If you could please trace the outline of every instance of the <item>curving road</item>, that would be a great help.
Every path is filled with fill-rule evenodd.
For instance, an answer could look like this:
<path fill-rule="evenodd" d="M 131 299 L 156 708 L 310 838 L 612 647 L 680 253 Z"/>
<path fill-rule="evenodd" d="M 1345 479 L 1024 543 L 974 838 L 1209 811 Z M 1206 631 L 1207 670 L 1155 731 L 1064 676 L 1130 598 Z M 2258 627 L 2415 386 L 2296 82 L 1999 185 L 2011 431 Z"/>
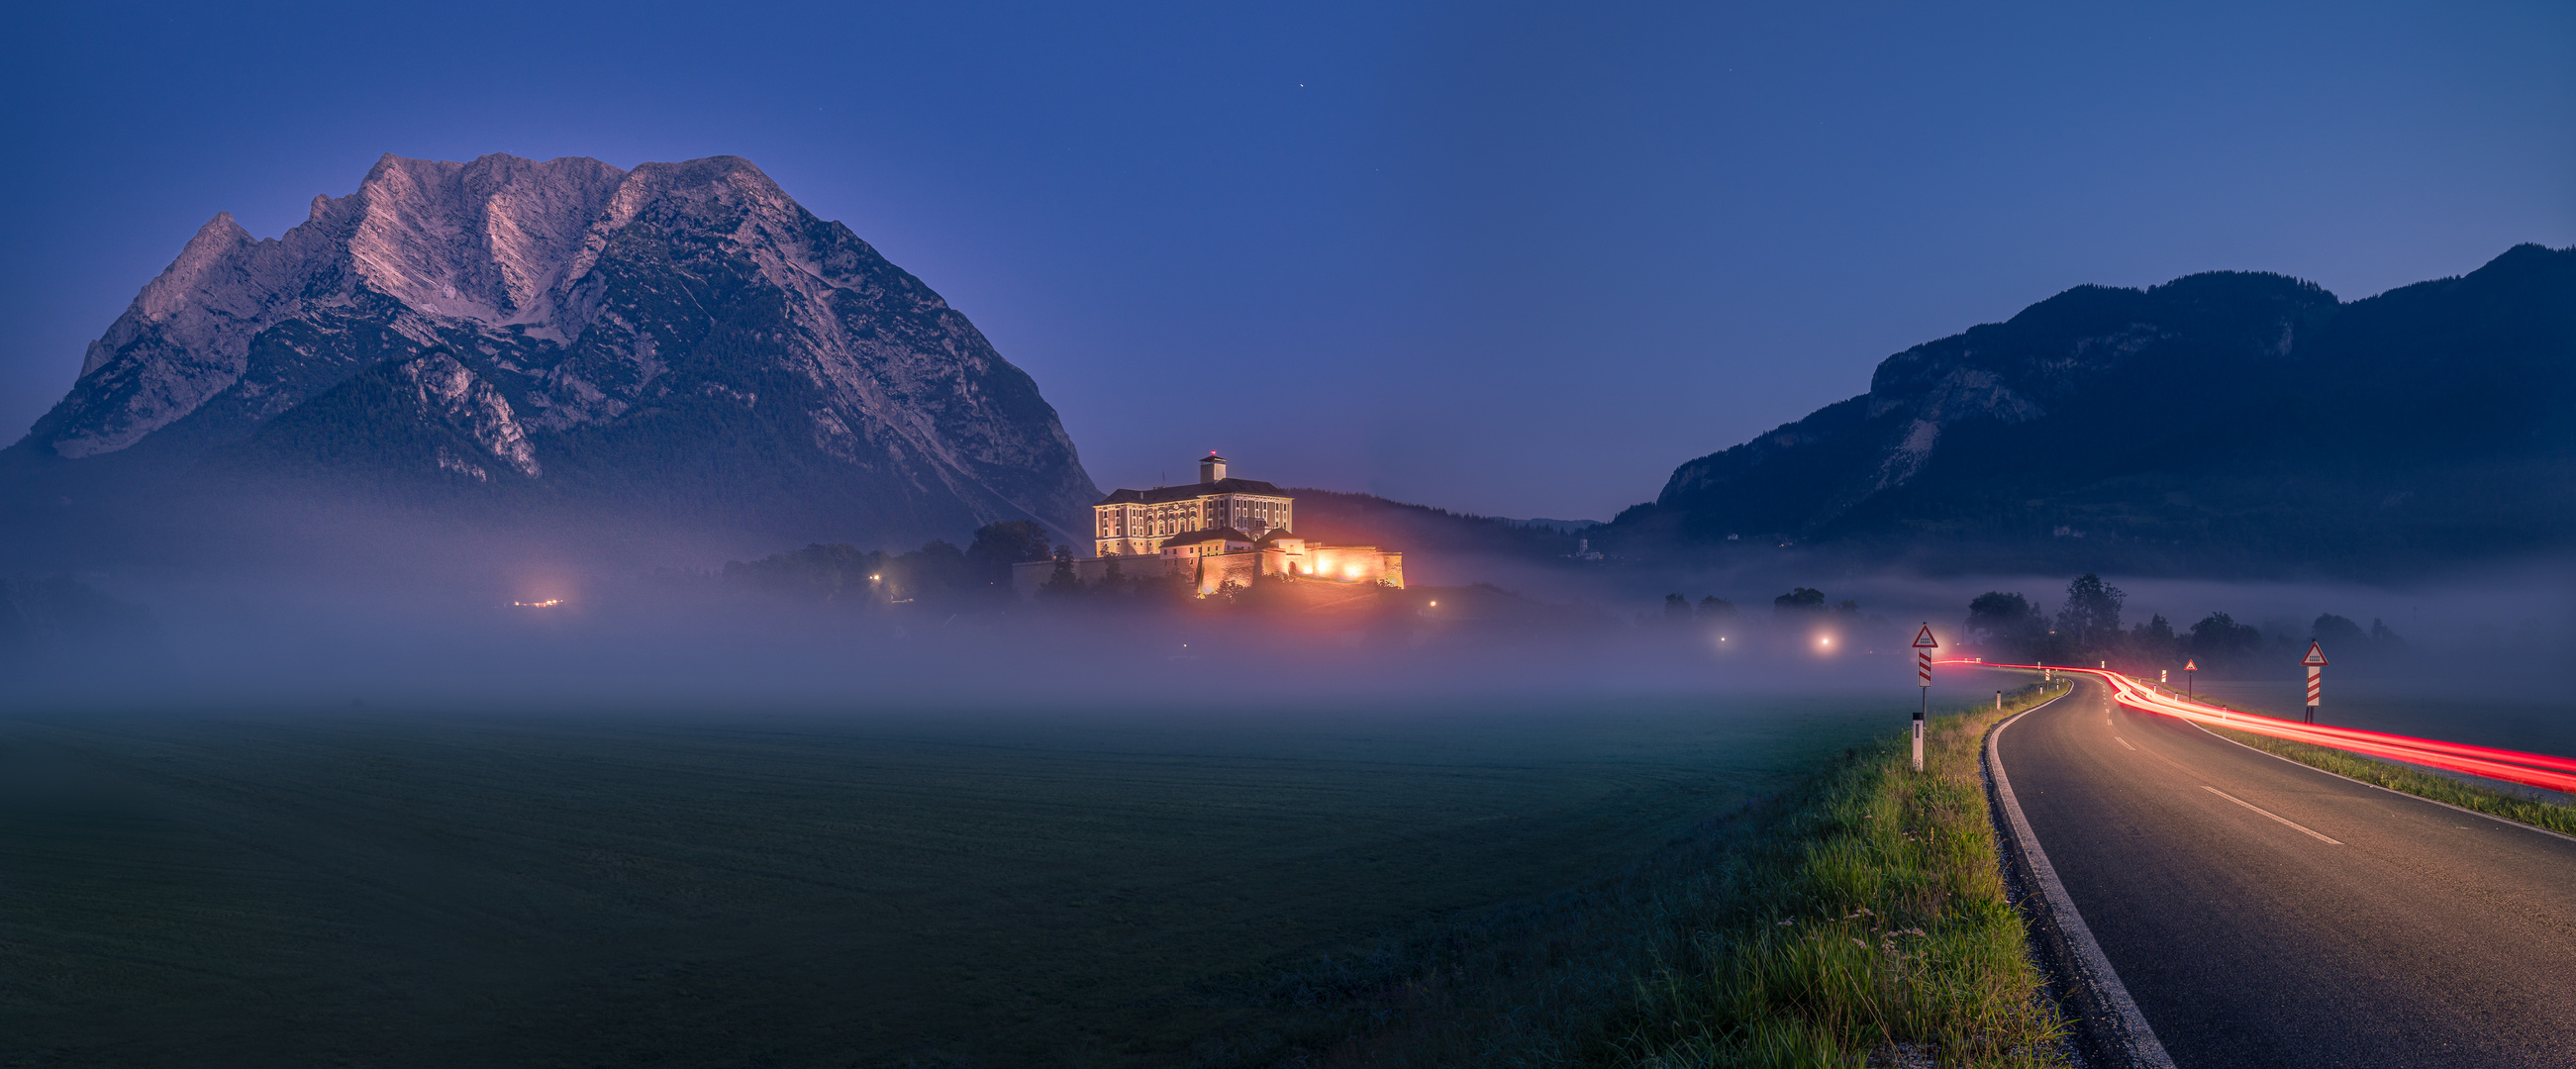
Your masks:
<path fill-rule="evenodd" d="M 2348 781 L 2228 742 L 2181 720 L 2123 709 L 2101 681 L 2083 677 L 2070 697 L 2014 720 L 1996 739 L 1996 752 L 2034 834 L 2103 952 L 2177 1067 L 2576 1067 L 2576 841 Z"/>

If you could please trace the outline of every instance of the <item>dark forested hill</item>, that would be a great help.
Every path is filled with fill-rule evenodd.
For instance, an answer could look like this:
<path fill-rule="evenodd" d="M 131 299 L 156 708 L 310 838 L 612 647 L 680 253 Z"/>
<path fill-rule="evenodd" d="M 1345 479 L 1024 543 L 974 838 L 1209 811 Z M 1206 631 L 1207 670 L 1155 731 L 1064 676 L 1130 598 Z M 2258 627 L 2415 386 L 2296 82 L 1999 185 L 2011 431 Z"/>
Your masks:
<path fill-rule="evenodd" d="M 2520 245 L 2465 277 L 2426 282 L 2347 304 L 2314 285 L 2276 275 L 2223 272 L 2191 276 L 2145 290 L 2081 286 L 2031 306 L 2007 321 L 1914 347 L 1881 362 L 1866 393 L 1676 470 L 1655 502 L 1626 510 L 1597 539 L 1632 557 L 1689 556 L 1792 544 L 1950 568 L 2077 565 L 2166 571 L 2382 574 L 2459 561 L 2576 548 L 2576 251 Z"/>

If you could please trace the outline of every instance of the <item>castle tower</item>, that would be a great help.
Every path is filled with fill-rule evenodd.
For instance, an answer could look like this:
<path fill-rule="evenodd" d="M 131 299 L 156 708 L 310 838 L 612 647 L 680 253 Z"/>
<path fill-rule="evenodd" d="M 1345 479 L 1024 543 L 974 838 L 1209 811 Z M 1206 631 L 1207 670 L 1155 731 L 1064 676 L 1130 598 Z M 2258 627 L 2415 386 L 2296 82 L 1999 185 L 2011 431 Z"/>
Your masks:
<path fill-rule="evenodd" d="M 1199 460 L 1200 483 L 1211 483 L 1227 479 L 1227 460 L 1211 451 L 1209 455 Z"/>

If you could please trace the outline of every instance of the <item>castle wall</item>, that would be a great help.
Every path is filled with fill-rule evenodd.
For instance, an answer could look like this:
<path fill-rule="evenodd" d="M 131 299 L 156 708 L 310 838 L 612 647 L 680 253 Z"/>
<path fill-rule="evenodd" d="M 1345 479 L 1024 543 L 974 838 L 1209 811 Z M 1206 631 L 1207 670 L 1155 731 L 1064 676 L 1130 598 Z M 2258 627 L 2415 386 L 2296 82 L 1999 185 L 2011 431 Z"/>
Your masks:
<path fill-rule="evenodd" d="M 1198 591 L 1202 594 L 1215 593 L 1230 582 L 1249 588 L 1259 577 L 1259 554 L 1253 551 L 1206 556 L 1198 559 Z"/>

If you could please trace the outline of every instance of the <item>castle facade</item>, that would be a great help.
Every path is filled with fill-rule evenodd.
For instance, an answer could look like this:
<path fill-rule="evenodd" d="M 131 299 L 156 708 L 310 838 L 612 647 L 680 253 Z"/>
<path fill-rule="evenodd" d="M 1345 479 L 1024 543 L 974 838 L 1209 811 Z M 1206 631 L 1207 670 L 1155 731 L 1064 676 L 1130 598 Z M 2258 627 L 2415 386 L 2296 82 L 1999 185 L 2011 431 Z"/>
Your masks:
<path fill-rule="evenodd" d="M 1402 554 L 1372 546 L 1329 546 L 1294 535 L 1294 500 L 1269 482 L 1228 477 L 1228 460 L 1212 453 L 1199 461 L 1198 483 L 1145 490 L 1117 489 L 1095 504 L 1095 556 L 1068 562 L 1074 580 L 1092 585 L 1114 575 L 1127 580 L 1188 575 L 1201 595 L 1266 579 L 1404 587 Z M 1014 588 L 1031 594 L 1059 573 L 1058 561 L 1015 565 Z"/>
<path fill-rule="evenodd" d="M 1143 556 L 1157 554 L 1172 537 L 1227 528 L 1256 538 L 1293 527 L 1293 500 L 1269 482 L 1228 478 L 1226 459 L 1213 453 L 1198 461 L 1200 478 L 1197 484 L 1141 490 L 1118 489 L 1095 504 L 1095 556 Z"/>

